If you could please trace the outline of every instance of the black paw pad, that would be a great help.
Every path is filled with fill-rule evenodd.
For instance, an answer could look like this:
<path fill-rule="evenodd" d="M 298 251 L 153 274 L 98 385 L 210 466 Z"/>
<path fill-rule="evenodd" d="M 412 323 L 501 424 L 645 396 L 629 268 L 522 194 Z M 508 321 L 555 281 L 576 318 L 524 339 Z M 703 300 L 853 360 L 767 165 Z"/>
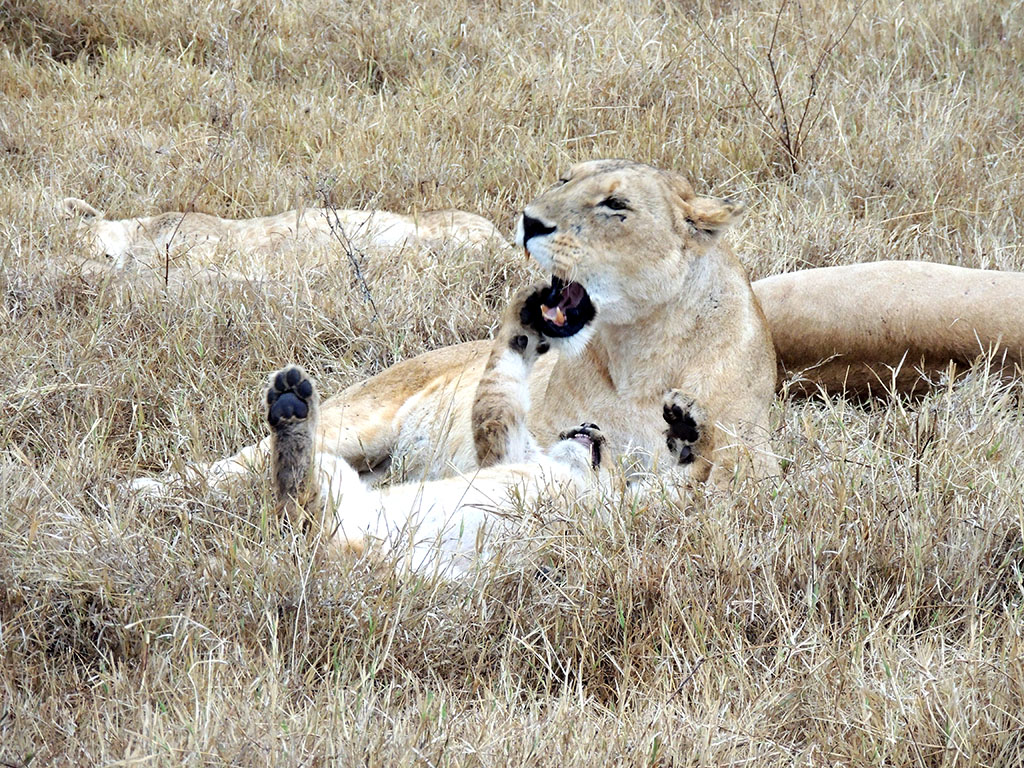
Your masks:
<path fill-rule="evenodd" d="M 688 411 L 684 411 L 677 405 L 664 405 L 664 419 L 668 425 L 670 435 L 688 442 L 698 442 L 700 435 L 699 430 L 695 421 Z"/>
<path fill-rule="evenodd" d="M 301 399 L 292 392 L 287 392 L 280 395 L 270 407 L 268 414 L 268 420 L 272 427 L 283 421 L 297 419 L 305 419 L 308 415 L 308 403 Z"/>
<path fill-rule="evenodd" d="M 519 315 L 521 324 L 527 327 L 538 327 L 542 320 L 540 311 L 541 293 L 542 292 L 538 291 L 528 297 L 520 311 Z"/>
<path fill-rule="evenodd" d="M 693 462 L 696 458 L 693 452 L 692 445 L 681 444 L 679 440 L 670 436 L 667 439 L 666 443 L 669 450 L 672 454 L 678 456 L 678 464 L 688 464 Z"/>
<path fill-rule="evenodd" d="M 291 367 L 277 373 L 267 393 L 267 402 L 268 408 L 267 417 L 269 424 L 273 427 L 285 421 L 303 420 L 309 416 L 309 401 L 313 395 L 313 383 L 296 367 Z"/>
<path fill-rule="evenodd" d="M 530 344 L 530 337 L 525 334 L 519 334 L 512 337 L 509 342 L 510 349 L 521 354 L 525 354 L 529 348 Z M 542 355 L 550 350 L 550 343 L 541 336 L 535 345 L 535 351 L 537 355 Z"/>
<path fill-rule="evenodd" d="M 664 419 L 668 426 L 666 433 L 666 444 L 670 452 L 677 456 L 680 464 L 687 464 L 693 462 L 696 457 L 692 446 L 700 439 L 700 431 L 696 422 L 689 412 L 674 404 L 665 404 L 663 414 Z"/>

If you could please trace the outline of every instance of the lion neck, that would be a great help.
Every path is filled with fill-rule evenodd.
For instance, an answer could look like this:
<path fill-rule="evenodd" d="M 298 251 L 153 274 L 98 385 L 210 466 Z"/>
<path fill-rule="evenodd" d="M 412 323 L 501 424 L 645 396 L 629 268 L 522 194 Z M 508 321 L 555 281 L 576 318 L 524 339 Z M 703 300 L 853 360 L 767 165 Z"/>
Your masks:
<path fill-rule="evenodd" d="M 720 334 L 720 316 L 728 311 L 729 300 L 736 288 L 737 276 L 733 265 L 716 249 L 710 249 L 691 260 L 679 284 L 679 289 L 663 301 L 645 307 L 644 313 L 623 324 L 605 324 L 598 327 L 584 354 L 591 368 L 620 396 L 642 401 L 661 396 L 679 370 L 690 365 L 701 356 L 705 348 L 718 348 L 713 338 Z"/>

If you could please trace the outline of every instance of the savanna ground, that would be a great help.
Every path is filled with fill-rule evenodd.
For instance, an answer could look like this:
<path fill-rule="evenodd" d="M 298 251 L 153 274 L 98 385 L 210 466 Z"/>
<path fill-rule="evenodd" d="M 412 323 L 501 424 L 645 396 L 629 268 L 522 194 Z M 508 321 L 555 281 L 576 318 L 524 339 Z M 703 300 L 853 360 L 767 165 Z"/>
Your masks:
<path fill-rule="evenodd" d="M 1024 760 L 1023 426 L 1021 382 L 996 382 L 980 367 L 916 400 L 778 399 L 775 445 L 787 468 L 777 487 L 747 487 L 730 499 L 652 491 L 639 506 L 576 510 L 534 543 L 558 578 L 502 560 L 468 586 L 396 575 L 387 565 L 351 560 L 319 566 L 276 529 L 265 479 L 226 494 L 188 486 L 170 500 L 144 501 L 123 490 L 127 478 L 224 456 L 265 433 L 256 398 L 265 373 L 290 360 L 307 366 L 328 394 L 419 351 L 488 335 L 504 300 L 534 267 L 499 250 L 393 255 L 368 274 L 374 316 L 346 259 L 329 253 L 280 267 L 277 284 L 103 282 L 74 264 L 82 245 L 53 209 L 64 195 L 84 197 L 116 218 L 173 209 L 252 217 L 319 202 L 405 211 L 460 207 L 489 217 L 510 234 L 517 210 L 574 160 L 620 155 L 687 172 L 700 192 L 741 195 L 750 213 L 731 237 L 753 278 L 804 267 L 896 258 L 1004 269 L 1024 269 L 1024 6 L 1015 2 L 868 0 L 861 9 L 832 0 L 793 2 L 781 11 L 771 2 L 460 2 L 185 2 L 181 0 L 1 0 L 0 5 L 0 382 L 0 765 L 800 765 L 1017 766 Z M 815 60 L 852 23 L 813 79 Z"/>

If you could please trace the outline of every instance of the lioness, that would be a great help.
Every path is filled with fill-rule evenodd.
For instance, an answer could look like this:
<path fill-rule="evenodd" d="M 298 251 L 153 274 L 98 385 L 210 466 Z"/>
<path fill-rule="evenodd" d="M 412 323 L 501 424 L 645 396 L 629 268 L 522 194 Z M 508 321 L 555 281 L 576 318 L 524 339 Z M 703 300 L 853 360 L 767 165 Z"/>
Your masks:
<path fill-rule="evenodd" d="M 568 505 L 611 484 L 607 441 L 597 426 L 588 422 L 559 434 L 557 442 L 543 451 L 525 425 L 530 408 L 528 379 L 538 358 L 565 343 L 561 337 L 548 339 L 537 329 L 542 322 L 539 294 L 546 296 L 550 289 L 527 288 L 513 299 L 496 336 L 477 393 L 477 403 L 485 403 L 487 418 L 474 418 L 474 444 L 484 467 L 448 478 L 395 484 L 380 489 L 365 485 L 354 468 L 336 455 L 315 453 L 319 402 L 316 388 L 301 368 L 289 366 L 271 375 L 265 391 L 266 414 L 270 429 L 272 473 L 280 506 L 292 528 L 327 528 L 329 550 L 362 552 L 369 541 L 377 542 L 378 553 L 402 544 L 407 566 L 417 571 L 427 565 L 449 576 L 464 571 L 480 558 L 487 558 L 497 535 L 521 530 L 535 519 L 515 513 L 518 507 L 534 508 L 540 498 Z M 704 424 L 700 406 L 674 391 L 667 393 L 660 412 L 665 444 L 674 463 L 688 464 L 698 460 Z"/>
<path fill-rule="evenodd" d="M 127 268 L 137 261 L 146 264 L 160 263 L 165 256 L 187 254 L 189 261 L 198 262 L 210 257 L 220 245 L 242 249 L 248 252 L 278 250 L 289 245 L 329 244 L 336 236 L 355 249 L 437 245 L 447 243 L 457 246 L 479 247 L 489 242 L 504 244 L 504 239 L 492 223 L 480 216 L 459 210 L 431 211 L 412 216 L 376 210 L 367 211 L 312 208 L 294 210 L 273 216 L 235 220 L 199 213 L 168 212 L 152 216 L 111 221 L 89 203 L 76 198 L 65 198 L 62 202 L 64 216 L 79 220 L 80 233 L 88 244 L 87 258 L 106 261 L 116 268 Z"/>
<path fill-rule="evenodd" d="M 807 388 L 842 389 L 913 382 L 918 367 L 930 374 L 951 360 L 967 362 L 989 349 L 1011 368 L 1021 360 L 1024 335 L 1019 309 L 1024 298 L 1024 275 L 907 262 L 870 264 L 796 272 L 760 281 L 751 289 L 744 272 L 720 235 L 740 211 L 731 201 L 697 196 L 681 175 L 626 161 L 593 161 L 578 165 L 525 209 L 517 240 L 556 279 L 543 307 L 547 333 L 567 338 L 565 348 L 541 358 L 528 380 L 533 405 L 527 417 L 529 432 L 546 445 L 562 424 L 598 420 L 615 449 L 656 457 L 664 439 L 655 409 L 666 390 L 675 388 L 703 403 L 710 424 L 702 460 L 672 470 L 724 482 L 738 471 L 752 470 L 752 476 L 771 475 L 777 465 L 769 450 L 767 414 L 776 384 L 776 356 L 785 369 L 799 370 Z M 317 453 L 336 456 L 366 473 L 397 459 L 426 478 L 470 470 L 479 463 L 473 436 L 474 402 L 490 349 L 488 342 L 471 342 L 417 356 L 352 386 L 322 406 L 316 441 Z M 204 469 L 212 481 L 265 463 L 270 443 L 266 440 Z M 486 419 L 486 402 L 478 401 L 477 418 Z"/>

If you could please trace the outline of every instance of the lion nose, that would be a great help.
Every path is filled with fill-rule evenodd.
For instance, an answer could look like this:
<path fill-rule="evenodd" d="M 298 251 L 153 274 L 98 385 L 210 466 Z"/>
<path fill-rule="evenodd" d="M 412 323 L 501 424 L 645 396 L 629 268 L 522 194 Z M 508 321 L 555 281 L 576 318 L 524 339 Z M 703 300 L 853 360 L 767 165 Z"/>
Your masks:
<path fill-rule="evenodd" d="M 531 238 L 537 236 L 541 236 L 553 233 L 557 228 L 554 226 L 549 226 L 545 224 L 540 220 L 532 217 L 524 213 L 522 218 L 523 234 L 523 245 L 526 246 Z"/>

